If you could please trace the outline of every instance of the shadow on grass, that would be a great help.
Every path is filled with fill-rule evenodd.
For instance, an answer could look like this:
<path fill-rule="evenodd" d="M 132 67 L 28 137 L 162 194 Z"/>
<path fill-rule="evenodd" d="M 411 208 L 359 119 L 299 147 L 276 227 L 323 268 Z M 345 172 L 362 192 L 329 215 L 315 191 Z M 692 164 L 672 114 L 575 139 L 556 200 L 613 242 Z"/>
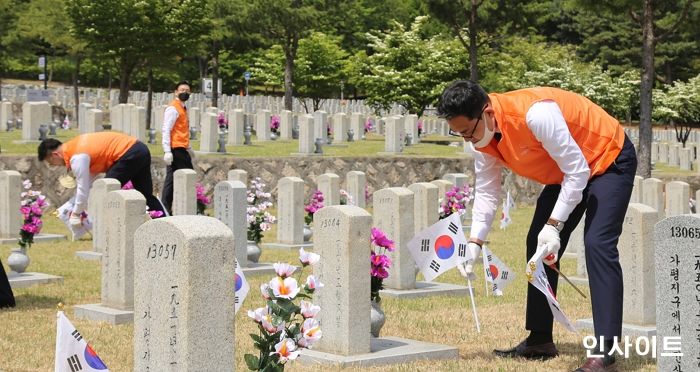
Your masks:
<path fill-rule="evenodd" d="M 16 305 L 15 310 L 43 309 L 57 309 L 58 303 L 63 301 L 63 299 L 59 297 L 30 294 L 15 295 Z"/>

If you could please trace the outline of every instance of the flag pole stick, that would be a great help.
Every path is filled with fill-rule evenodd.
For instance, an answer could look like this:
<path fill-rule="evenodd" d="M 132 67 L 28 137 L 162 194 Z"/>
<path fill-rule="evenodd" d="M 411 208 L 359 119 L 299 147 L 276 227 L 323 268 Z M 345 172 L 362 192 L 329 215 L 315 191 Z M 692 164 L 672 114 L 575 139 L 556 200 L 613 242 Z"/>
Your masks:
<path fill-rule="evenodd" d="M 489 295 L 489 284 L 488 277 L 490 274 L 490 269 L 488 261 L 488 258 L 482 253 L 482 259 L 485 278 L 485 296 L 488 297 Z"/>
<path fill-rule="evenodd" d="M 474 295 L 472 286 L 471 281 L 467 275 L 468 291 L 469 289 L 469 291 L 473 314 L 476 326 L 477 332 L 480 333 L 480 325 L 478 317 L 476 308 L 475 303 Z"/>

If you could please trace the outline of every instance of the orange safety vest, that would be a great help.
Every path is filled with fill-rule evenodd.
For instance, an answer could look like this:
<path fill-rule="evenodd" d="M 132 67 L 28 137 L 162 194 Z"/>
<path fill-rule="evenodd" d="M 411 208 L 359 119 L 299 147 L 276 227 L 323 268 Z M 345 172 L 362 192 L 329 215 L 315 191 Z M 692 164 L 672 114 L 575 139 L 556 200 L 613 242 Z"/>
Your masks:
<path fill-rule="evenodd" d="M 490 99 L 502 137 L 500 141 L 493 140 L 485 147 L 477 150 L 494 156 L 517 174 L 544 184 L 560 184 L 564 175 L 558 166 L 527 126 L 526 119 L 527 112 L 534 103 L 544 100 L 552 100 L 558 104 L 573 138 L 580 148 L 589 165 L 591 177 L 604 173 L 617 157 L 622 149 L 625 134 L 618 121 L 600 107 L 581 95 L 555 88 L 529 88 L 501 94 L 489 94 Z"/>
<path fill-rule="evenodd" d="M 104 173 L 132 147 L 137 142 L 136 138 L 117 132 L 98 132 L 80 135 L 62 144 L 63 156 L 67 167 L 70 169 L 70 160 L 74 155 L 86 153 L 90 158 L 90 174 Z"/>
<path fill-rule="evenodd" d="M 175 99 L 169 104 L 177 110 L 178 116 L 171 131 L 171 148 L 189 148 L 189 122 L 187 112 L 181 101 Z"/>

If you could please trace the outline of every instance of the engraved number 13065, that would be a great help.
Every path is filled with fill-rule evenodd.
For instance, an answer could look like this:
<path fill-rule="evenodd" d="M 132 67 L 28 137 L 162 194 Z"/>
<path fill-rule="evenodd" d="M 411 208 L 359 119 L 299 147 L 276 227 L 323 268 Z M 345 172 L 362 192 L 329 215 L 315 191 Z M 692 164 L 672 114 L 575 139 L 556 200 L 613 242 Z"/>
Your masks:
<path fill-rule="evenodd" d="M 678 226 L 671 226 L 671 237 L 692 238 L 690 239 L 700 238 L 700 227 L 691 228 Z"/>

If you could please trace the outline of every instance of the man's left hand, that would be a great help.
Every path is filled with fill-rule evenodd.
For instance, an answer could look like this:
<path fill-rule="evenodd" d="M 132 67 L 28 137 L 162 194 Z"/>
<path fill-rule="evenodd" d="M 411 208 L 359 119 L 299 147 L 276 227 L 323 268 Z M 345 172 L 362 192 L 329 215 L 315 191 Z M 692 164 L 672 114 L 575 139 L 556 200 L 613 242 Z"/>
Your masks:
<path fill-rule="evenodd" d="M 546 250 L 543 256 L 543 263 L 546 265 L 552 265 L 558 261 L 558 254 L 560 247 L 560 239 L 559 232 L 556 227 L 548 224 L 545 224 L 538 236 L 538 243 L 537 250 Z"/>
<path fill-rule="evenodd" d="M 69 218 L 69 224 L 74 227 L 78 227 L 82 225 L 82 219 L 80 214 L 75 213 L 71 213 L 70 217 Z"/>

